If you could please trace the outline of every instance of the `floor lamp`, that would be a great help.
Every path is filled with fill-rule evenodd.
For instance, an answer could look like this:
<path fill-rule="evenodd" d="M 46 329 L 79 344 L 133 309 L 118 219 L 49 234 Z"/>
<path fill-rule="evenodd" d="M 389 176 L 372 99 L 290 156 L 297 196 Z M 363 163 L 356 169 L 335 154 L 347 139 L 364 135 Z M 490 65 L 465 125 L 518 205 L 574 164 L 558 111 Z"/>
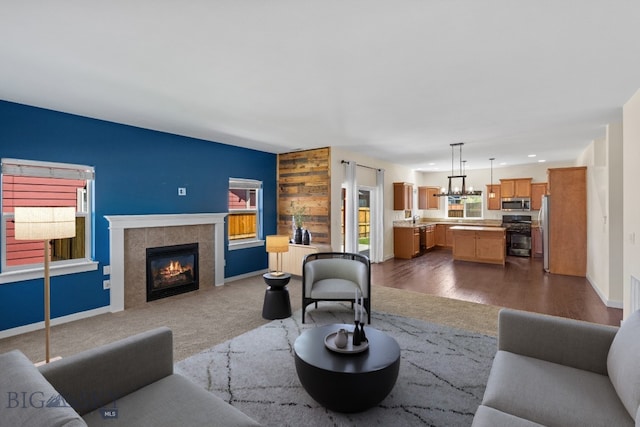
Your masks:
<path fill-rule="evenodd" d="M 50 363 L 50 278 L 49 274 L 50 252 L 50 240 L 55 239 L 75 237 L 75 207 L 15 207 L 14 213 L 15 235 L 15 240 L 42 240 L 44 244 L 44 313 L 46 349 L 45 363 Z"/>
<path fill-rule="evenodd" d="M 271 273 L 272 276 L 281 276 L 285 273 L 282 272 L 282 266 L 281 253 L 288 252 L 289 248 L 289 237 L 286 235 L 267 235 L 266 238 L 266 251 L 269 253 L 276 253 L 276 271 Z"/>

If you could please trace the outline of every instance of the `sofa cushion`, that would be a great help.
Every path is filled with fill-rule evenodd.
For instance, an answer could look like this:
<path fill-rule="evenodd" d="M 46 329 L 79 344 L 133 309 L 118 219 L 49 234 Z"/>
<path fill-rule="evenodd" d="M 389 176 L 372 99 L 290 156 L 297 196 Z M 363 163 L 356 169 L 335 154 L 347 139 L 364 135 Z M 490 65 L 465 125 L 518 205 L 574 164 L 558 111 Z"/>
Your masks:
<path fill-rule="evenodd" d="M 0 406 L 0 425 L 13 426 L 45 427 L 58 426 L 87 426 L 75 410 L 71 408 L 54 388 L 24 354 L 17 350 L 0 355 Z"/>
<path fill-rule="evenodd" d="M 257 422 L 223 400 L 182 376 L 178 374 L 173 374 L 144 387 L 107 405 L 103 408 L 87 413 L 83 417 L 89 426 L 112 426 L 116 425 L 144 427 L 179 426 L 183 427 L 194 426 L 259 426 Z"/>
<path fill-rule="evenodd" d="M 506 413 L 544 425 L 610 427 L 634 426 L 634 423 L 620 400 L 607 376 L 504 351 L 498 351 L 495 357 L 486 388 L 482 404 Z"/>
<path fill-rule="evenodd" d="M 607 362 L 608 373 L 614 388 L 629 414 L 634 418 L 640 403 L 640 356 L 640 315 L 640 311 L 636 311 L 623 322 L 614 339 L 609 351 Z"/>
<path fill-rule="evenodd" d="M 316 299 L 353 299 L 356 290 L 359 290 L 359 286 L 352 281 L 339 278 L 333 278 L 329 279 L 325 279 L 315 282 L 311 290 L 310 297 Z"/>
<path fill-rule="evenodd" d="M 471 427 L 544 427 L 544 426 L 497 410 L 486 406 L 480 405 L 477 410 Z"/>

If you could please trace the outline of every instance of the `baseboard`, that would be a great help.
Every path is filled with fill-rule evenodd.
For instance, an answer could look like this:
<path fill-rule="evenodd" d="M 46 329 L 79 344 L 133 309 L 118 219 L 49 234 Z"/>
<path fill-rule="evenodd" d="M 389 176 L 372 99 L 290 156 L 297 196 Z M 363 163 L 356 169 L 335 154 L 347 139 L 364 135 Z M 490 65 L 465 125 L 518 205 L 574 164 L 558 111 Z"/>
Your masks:
<path fill-rule="evenodd" d="M 235 276 L 229 277 L 225 277 L 225 282 L 229 282 L 247 278 L 267 273 L 270 271 L 267 269 L 262 269 L 264 270 L 260 270 Z"/>
<path fill-rule="evenodd" d="M 608 299 L 601 291 L 598 286 L 595 285 L 593 280 L 587 275 L 586 278 L 589 283 L 603 303 L 606 307 L 610 308 L 623 309 L 623 301 L 613 301 Z"/>
<path fill-rule="evenodd" d="M 111 312 L 109 306 L 108 306 L 98 308 L 51 319 L 51 326 L 54 326 L 103 314 Z M 0 339 L 35 331 L 37 330 L 44 329 L 44 321 L 43 321 L 1 331 L 0 332 Z"/>

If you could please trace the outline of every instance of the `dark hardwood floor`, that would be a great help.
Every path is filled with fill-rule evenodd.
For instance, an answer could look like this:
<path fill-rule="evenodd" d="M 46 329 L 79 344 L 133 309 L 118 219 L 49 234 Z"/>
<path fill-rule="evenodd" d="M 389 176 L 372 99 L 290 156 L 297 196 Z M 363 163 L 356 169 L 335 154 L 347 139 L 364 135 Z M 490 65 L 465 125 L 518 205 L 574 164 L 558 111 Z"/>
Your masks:
<path fill-rule="evenodd" d="M 619 326 L 622 316 L 622 309 L 607 308 L 598 296 L 586 278 L 549 274 L 543 271 L 542 258 L 507 257 L 506 266 L 457 261 L 453 261 L 450 248 L 434 248 L 423 255 L 411 260 L 393 259 L 377 264 L 372 264 L 372 284 L 415 291 L 450 298 L 553 315 L 604 324 Z"/>

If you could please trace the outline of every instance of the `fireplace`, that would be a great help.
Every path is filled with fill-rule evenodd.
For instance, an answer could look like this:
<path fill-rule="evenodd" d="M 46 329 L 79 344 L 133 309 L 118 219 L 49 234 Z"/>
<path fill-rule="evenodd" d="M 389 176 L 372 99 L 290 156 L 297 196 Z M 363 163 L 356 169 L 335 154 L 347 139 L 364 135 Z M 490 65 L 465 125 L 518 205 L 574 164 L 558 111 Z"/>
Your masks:
<path fill-rule="evenodd" d="M 199 289 L 198 272 L 198 243 L 188 244 L 148 248 L 146 250 L 147 301 L 151 301 Z"/>

